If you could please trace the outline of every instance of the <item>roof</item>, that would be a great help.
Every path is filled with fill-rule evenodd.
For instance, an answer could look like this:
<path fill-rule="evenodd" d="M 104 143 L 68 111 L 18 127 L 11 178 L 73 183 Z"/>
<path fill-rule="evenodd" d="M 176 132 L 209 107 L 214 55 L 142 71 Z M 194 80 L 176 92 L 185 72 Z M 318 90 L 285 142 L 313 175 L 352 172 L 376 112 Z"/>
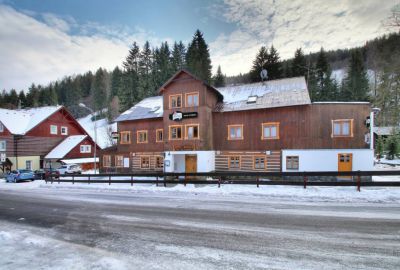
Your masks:
<path fill-rule="evenodd" d="M 117 122 L 131 120 L 145 119 L 152 118 L 163 117 L 163 96 L 156 96 L 152 97 L 146 98 L 141 101 L 120 115 L 114 120 Z"/>
<path fill-rule="evenodd" d="M 42 122 L 47 118 L 57 111 L 63 107 L 61 106 L 48 106 L 46 107 L 34 108 L 30 109 L 18 110 L 0 109 L 0 121 L 12 134 L 19 135 L 23 135 L 36 126 Z"/>
<path fill-rule="evenodd" d="M 90 163 L 94 163 L 94 157 L 89 157 L 91 158 L 85 158 L 69 159 L 64 159 L 60 161 L 66 164 L 77 164 Z M 96 162 L 99 162 L 99 158 L 97 156 L 96 158 Z"/>
<path fill-rule="evenodd" d="M 370 104 L 370 102 L 356 101 L 327 101 L 321 102 L 322 101 L 318 102 L 313 102 L 313 104 L 366 104 L 366 105 Z"/>
<path fill-rule="evenodd" d="M 87 137 L 89 136 L 85 135 L 72 135 L 74 136 L 70 136 L 65 139 L 48 153 L 45 157 L 45 159 L 60 159 L 64 157 L 66 155 L 75 147 Z"/>
<path fill-rule="evenodd" d="M 304 77 L 296 77 L 292 78 L 288 78 L 263 82 L 218 88 L 218 90 L 224 97 L 223 102 L 217 104 L 215 110 L 220 112 L 231 111 L 237 111 L 257 109 L 302 105 L 307 105 L 311 103 L 306 83 Z M 252 97 L 254 102 L 248 102 L 249 97 Z"/>
<path fill-rule="evenodd" d="M 400 131 L 400 127 L 388 126 L 386 127 L 374 127 L 374 133 L 380 136 L 386 136 L 393 135 L 396 131 L 398 132 Z"/>

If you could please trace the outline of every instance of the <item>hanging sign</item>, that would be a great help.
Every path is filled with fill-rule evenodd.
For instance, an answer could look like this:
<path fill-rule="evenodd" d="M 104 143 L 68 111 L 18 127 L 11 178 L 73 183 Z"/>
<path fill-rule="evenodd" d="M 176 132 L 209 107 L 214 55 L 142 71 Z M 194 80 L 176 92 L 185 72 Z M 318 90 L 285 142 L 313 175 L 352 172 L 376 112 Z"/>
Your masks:
<path fill-rule="evenodd" d="M 190 118 L 194 118 L 198 117 L 198 113 L 196 112 L 183 112 L 177 111 L 169 115 L 169 119 L 173 121 L 182 121 L 180 120 Z"/>

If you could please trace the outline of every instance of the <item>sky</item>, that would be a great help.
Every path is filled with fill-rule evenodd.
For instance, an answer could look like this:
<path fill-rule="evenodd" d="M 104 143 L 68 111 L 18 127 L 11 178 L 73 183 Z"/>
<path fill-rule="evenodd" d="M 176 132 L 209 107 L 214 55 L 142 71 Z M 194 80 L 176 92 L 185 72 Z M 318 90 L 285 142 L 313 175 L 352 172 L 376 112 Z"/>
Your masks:
<path fill-rule="evenodd" d="M 292 58 L 296 48 L 301 47 L 306 53 L 318 51 L 322 47 L 327 50 L 352 47 L 362 45 L 368 40 L 389 32 L 382 23 L 390 14 L 390 10 L 399 0 L 337 0 L 333 1 L 321 0 L 186 0 L 148 0 L 144 1 L 116 0 L 73 0 L 65 1 L 43 0 L 0 0 L 0 89 L 27 89 L 31 83 L 44 85 L 68 75 L 78 74 L 101 67 L 111 70 L 116 66 L 120 66 L 127 55 L 130 45 L 135 41 L 141 45 L 147 40 L 154 46 L 158 46 L 164 41 L 171 43 L 182 40 L 187 45 L 197 28 L 202 31 L 209 46 L 214 73 L 220 64 L 223 73 L 230 75 L 248 72 L 259 48 L 264 45 L 276 47 L 282 59 Z"/>

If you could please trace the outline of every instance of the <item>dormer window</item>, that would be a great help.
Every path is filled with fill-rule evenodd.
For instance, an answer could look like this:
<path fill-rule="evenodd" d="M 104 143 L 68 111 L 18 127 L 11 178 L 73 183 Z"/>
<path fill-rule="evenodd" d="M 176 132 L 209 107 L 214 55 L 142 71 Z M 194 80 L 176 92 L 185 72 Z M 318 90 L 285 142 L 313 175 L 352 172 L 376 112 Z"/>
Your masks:
<path fill-rule="evenodd" d="M 247 104 L 251 104 L 256 103 L 258 97 L 256 96 L 249 96 L 247 100 Z"/>
<path fill-rule="evenodd" d="M 56 125 L 50 125 L 50 134 L 55 135 L 59 134 L 58 133 L 58 129 Z"/>

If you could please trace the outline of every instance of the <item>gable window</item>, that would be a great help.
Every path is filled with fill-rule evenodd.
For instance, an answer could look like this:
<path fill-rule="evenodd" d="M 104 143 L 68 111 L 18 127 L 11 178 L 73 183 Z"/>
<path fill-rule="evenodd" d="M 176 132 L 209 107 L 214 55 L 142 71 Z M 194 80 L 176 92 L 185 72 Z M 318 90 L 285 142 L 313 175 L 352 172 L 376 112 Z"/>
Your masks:
<path fill-rule="evenodd" d="M 228 125 L 228 140 L 243 140 L 243 125 Z"/>
<path fill-rule="evenodd" d="M 111 167 L 111 156 L 109 155 L 104 155 L 103 158 L 103 167 Z"/>
<path fill-rule="evenodd" d="M 156 132 L 156 142 L 162 142 L 163 140 L 163 129 L 157 129 Z"/>
<path fill-rule="evenodd" d="M 131 132 L 129 131 L 123 131 L 121 132 L 120 143 L 123 144 L 130 144 L 131 142 Z"/>
<path fill-rule="evenodd" d="M 262 140 L 269 139 L 279 139 L 279 123 L 277 122 L 273 122 L 269 123 L 263 123 L 262 126 Z"/>
<path fill-rule="evenodd" d="M 5 140 L 1 140 L 0 143 L 0 151 L 6 151 L 6 141 Z"/>
<path fill-rule="evenodd" d="M 169 134 L 170 138 L 168 139 L 173 140 L 177 140 L 182 139 L 182 126 L 169 126 Z"/>
<path fill-rule="evenodd" d="M 148 142 L 148 138 L 147 134 L 148 134 L 147 130 L 140 130 L 142 131 L 137 131 L 137 143 L 146 143 Z"/>
<path fill-rule="evenodd" d="M 240 168 L 241 166 L 241 161 L 240 163 L 241 159 L 240 156 L 230 156 L 229 159 L 229 168 Z"/>
<path fill-rule="evenodd" d="M 161 169 L 163 168 L 164 162 L 164 158 L 160 156 L 157 156 L 156 159 L 156 168 Z"/>
<path fill-rule="evenodd" d="M 199 139 L 199 126 L 200 125 L 196 124 L 185 125 L 185 138 L 190 140 L 191 139 Z"/>
<path fill-rule="evenodd" d="M 123 167 L 123 159 L 124 159 L 122 155 L 116 155 L 115 158 L 115 166 L 118 167 Z"/>
<path fill-rule="evenodd" d="M 141 157 L 141 161 L 140 166 L 142 169 L 150 168 L 150 157 Z"/>
<path fill-rule="evenodd" d="M 332 137 L 353 137 L 353 119 L 342 119 L 340 120 L 332 120 Z"/>
<path fill-rule="evenodd" d="M 80 145 L 80 153 L 91 153 L 91 145 Z"/>
<path fill-rule="evenodd" d="M 297 156 L 287 156 L 286 159 L 286 169 L 289 170 L 298 170 L 299 168 L 299 157 Z"/>
<path fill-rule="evenodd" d="M 0 121 L 0 132 L 4 132 L 4 126 Z"/>
<path fill-rule="evenodd" d="M 68 135 L 68 127 L 66 127 L 62 126 L 61 129 L 61 135 Z"/>
<path fill-rule="evenodd" d="M 266 161 L 266 160 L 265 156 L 255 156 L 253 161 L 253 165 L 254 169 L 265 169 Z"/>
<path fill-rule="evenodd" d="M 182 106 L 182 94 L 179 94 L 175 95 L 170 95 L 169 99 L 170 103 L 170 108 L 181 108 Z"/>
<path fill-rule="evenodd" d="M 57 135 L 58 133 L 58 127 L 55 125 L 50 125 L 50 134 Z"/>
<path fill-rule="evenodd" d="M 186 100 L 186 107 L 194 107 L 199 105 L 199 96 L 198 92 L 194 92 L 196 93 L 189 93 L 185 94 Z"/>

